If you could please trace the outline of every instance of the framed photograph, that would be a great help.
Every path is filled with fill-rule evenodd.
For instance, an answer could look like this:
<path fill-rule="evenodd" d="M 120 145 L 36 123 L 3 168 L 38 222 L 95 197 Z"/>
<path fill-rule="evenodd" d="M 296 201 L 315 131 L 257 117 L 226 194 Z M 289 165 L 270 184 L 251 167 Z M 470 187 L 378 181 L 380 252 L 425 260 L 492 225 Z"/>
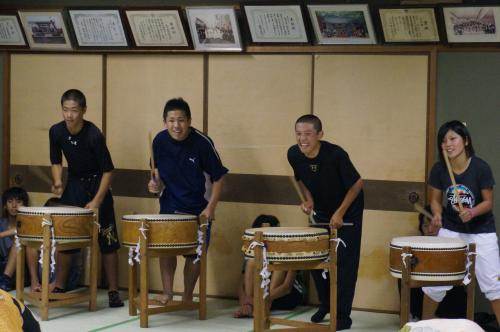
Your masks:
<path fill-rule="evenodd" d="M 445 25 L 447 40 L 450 43 L 496 43 L 500 42 L 500 35 L 497 27 L 500 25 L 500 6 L 469 6 L 465 7 L 443 7 L 443 14 Z"/>
<path fill-rule="evenodd" d="M 26 40 L 24 34 L 18 15 L 14 12 L 0 12 L 0 47 L 4 48 L 7 47 L 22 48 L 26 48 L 27 46 Z"/>
<path fill-rule="evenodd" d="M 30 47 L 32 49 L 57 50 L 71 50 L 72 47 L 68 32 L 63 18 L 62 11 L 19 11 L 19 15 Z"/>
<path fill-rule="evenodd" d="M 376 38 L 368 6 L 367 4 L 342 4 L 340 5 L 309 5 L 307 6 L 315 35 L 317 44 L 376 44 Z"/>
<path fill-rule="evenodd" d="M 127 19 L 127 24 L 132 36 L 135 47 L 142 48 L 188 48 L 190 45 L 186 33 L 186 27 L 181 18 L 181 14 L 179 9 L 161 9 L 156 10 L 148 9 L 125 9 L 125 15 Z"/>
<path fill-rule="evenodd" d="M 436 18 L 436 11 L 434 7 L 415 7 L 411 8 L 378 8 L 384 41 L 387 43 L 411 43 L 415 42 L 428 43 L 438 43 L 440 39 L 438 26 Z"/>
<path fill-rule="evenodd" d="M 304 17 L 300 5 L 243 5 L 243 10 L 247 26 L 251 36 L 252 43 L 289 43 L 308 44 L 309 42 L 306 29 L 304 23 Z"/>
<path fill-rule="evenodd" d="M 206 51 L 242 51 L 240 34 L 236 19 L 235 11 L 233 7 L 187 7 L 186 12 L 192 39 L 194 44 L 195 50 Z"/>
<path fill-rule="evenodd" d="M 79 47 L 127 47 L 128 44 L 119 9 L 68 9 L 69 14 L 71 21 L 74 35 Z"/>

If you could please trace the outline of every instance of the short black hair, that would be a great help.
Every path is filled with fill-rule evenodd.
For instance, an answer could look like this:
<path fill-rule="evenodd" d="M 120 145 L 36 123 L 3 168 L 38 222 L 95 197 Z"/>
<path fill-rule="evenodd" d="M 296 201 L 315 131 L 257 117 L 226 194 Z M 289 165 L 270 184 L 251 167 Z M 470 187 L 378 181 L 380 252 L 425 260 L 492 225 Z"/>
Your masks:
<path fill-rule="evenodd" d="M 87 105 L 86 104 L 86 98 L 84 94 L 80 90 L 76 89 L 70 89 L 63 93 L 63 94 L 61 98 L 61 107 L 65 101 L 70 100 L 77 102 L 82 109 L 85 109 Z"/>
<path fill-rule="evenodd" d="M 423 235 L 424 235 L 423 227 L 426 222 L 426 217 L 423 213 L 419 213 L 418 217 L 419 223 L 419 224 L 418 228 L 422 236 Z M 432 214 L 431 208 L 430 205 L 426 205 L 424 208 L 425 210 L 431 214 Z"/>
<path fill-rule="evenodd" d="M 442 152 L 442 148 L 441 146 L 446 135 L 450 130 L 461 136 L 464 142 L 465 146 L 465 151 L 468 158 L 475 155 L 475 152 L 472 143 L 472 139 L 468 130 L 466 126 L 463 122 L 457 120 L 453 120 L 443 124 L 439 129 L 437 137 L 437 148 L 439 152 L 439 156 L 440 160 L 444 162 Z"/>
<path fill-rule="evenodd" d="M 166 102 L 163 113 L 163 120 L 166 121 L 167 116 L 168 112 L 173 111 L 179 111 L 183 112 L 187 119 L 190 120 L 191 118 L 191 112 L 188 103 L 181 98 L 175 98 L 168 100 L 167 103 Z"/>
<path fill-rule="evenodd" d="M 320 119 L 316 116 L 311 114 L 305 114 L 307 115 L 303 115 L 298 118 L 295 123 L 295 127 L 298 123 L 308 123 L 313 125 L 313 126 L 317 133 L 318 132 L 322 131 L 322 123 Z"/>
<path fill-rule="evenodd" d="M 267 223 L 271 227 L 278 227 L 280 224 L 278 218 L 272 215 L 266 215 L 262 214 L 257 217 L 252 224 L 252 228 L 258 228 L 262 227 L 263 224 Z"/>
<path fill-rule="evenodd" d="M 61 200 L 61 198 L 57 197 L 51 197 L 45 202 L 44 207 L 53 207 L 64 206 L 64 205 Z"/>
<path fill-rule="evenodd" d="M 12 199 L 16 199 L 22 201 L 25 206 L 29 206 L 29 197 L 27 193 L 23 188 L 17 187 L 11 187 L 9 188 L 3 192 L 2 197 L 2 204 L 4 207 L 8 200 Z"/>

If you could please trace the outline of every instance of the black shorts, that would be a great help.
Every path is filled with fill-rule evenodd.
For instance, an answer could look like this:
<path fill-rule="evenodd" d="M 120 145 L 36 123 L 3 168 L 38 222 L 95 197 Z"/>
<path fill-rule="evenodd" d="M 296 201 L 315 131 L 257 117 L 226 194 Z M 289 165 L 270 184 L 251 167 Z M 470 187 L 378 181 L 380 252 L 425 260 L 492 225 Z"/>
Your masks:
<path fill-rule="evenodd" d="M 303 302 L 303 294 L 300 292 L 294 287 L 292 287 L 292 289 L 290 293 L 286 295 L 276 299 L 272 302 L 270 310 L 290 310 L 294 309 Z"/>
<path fill-rule="evenodd" d="M 99 222 L 100 226 L 99 237 L 99 243 L 100 249 L 103 254 L 114 252 L 120 248 L 120 245 L 116 225 L 112 194 L 110 190 L 108 190 L 99 208 Z M 62 204 L 83 207 L 93 199 L 99 188 L 100 180 L 100 176 L 93 176 L 80 178 L 72 177 L 68 177 L 68 181 L 61 199 Z"/>

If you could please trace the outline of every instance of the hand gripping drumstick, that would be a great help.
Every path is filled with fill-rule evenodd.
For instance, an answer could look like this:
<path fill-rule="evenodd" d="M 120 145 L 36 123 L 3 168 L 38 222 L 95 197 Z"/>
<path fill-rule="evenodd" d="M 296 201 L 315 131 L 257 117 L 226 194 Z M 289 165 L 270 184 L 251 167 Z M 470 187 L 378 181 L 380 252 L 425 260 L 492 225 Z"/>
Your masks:
<path fill-rule="evenodd" d="M 463 207 L 458 191 L 457 186 L 453 172 L 452 168 L 445 149 L 443 149 L 442 152 L 450 178 L 452 183 L 454 194 L 456 196 L 459 208 L 459 212 L 462 213 L 463 211 Z"/>
<path fill-rule="evenodd" d="M 298 183 L 293 176 L 289 177 L 289 178 L 294 188 L 300 199 L 302 204 L 304 204 L 306 200 L 298 184 Z M 309 221 L 310 223 L 315 225 L 330 226 L 330 223 L 317 223 L 314 217 L 317 213 L 313 210 L 312 209 L 309 215 Z M 353 226 L 353 223 L 344 223 L 344 226 Z"/>

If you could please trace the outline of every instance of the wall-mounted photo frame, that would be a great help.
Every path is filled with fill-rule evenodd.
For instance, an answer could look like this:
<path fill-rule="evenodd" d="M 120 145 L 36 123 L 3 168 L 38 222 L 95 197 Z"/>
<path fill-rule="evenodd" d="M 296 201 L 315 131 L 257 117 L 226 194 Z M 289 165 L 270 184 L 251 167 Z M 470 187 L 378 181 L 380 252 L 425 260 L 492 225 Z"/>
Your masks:
<path fill-rule="evenodd" d="M 445 25 L 446 34 L 448 43 L 500 43 L 500 6 L 446 6 L 442 8 Z"/>
<path fill-rule="evenodd" d="M 5 12 L 1 11 L 0 14 L 0 48 L 27 48 L 28 46 L 21 24 L 19 17 L 17 12 Z"/>
<path fill-rule="evenodd" d="M 25 11 L 19 11 L 19 16 L 21 20 L 30 48 L 37 50 L 71 50 L 72 48 L 71 42 L 65 22 L 63 17 L 62 10 L 38 11 L 27 10 Z"/>
<path fill-rule="evenodd" d="M 177 49 L 190 48 L 190 41 L 186 32 L 188 28 L 182 18 L 182 14 L 179 8 L 163 9 L 124 9 L 127 25 L 135 47 L 140 48 L 175 48 Z"/>
<path fill-rule="evenodd" d="M 272 43 L 283 44 L 309 44 L 307 32 L 304 22 L 305 22 L 304 16 L 300 5 L 254 5 L 244 4 L 241 6 L 245 17 L 246 25 L 251 37 L 251 42 L 255 44 L 268 44 Z"/>
<path fill-rule="evenodd" d="M 437 20 L 436 7 L 410 7 L 400 8 L 378 8 L 379 15 L 383 39 L 385 43 L 440 43 L 440 38 Z"/>
<path fill-rule="evenodd" d="M 340 4 L 338 5 L 309 5 L 307 6 L 311 21 L 314 31 L 317 44 L 376 44 L 377 41 L 370 14 L 369 7 L 367 4 Z"/>
<path fill-rule="evenodd" d="M 83 48 L 121 48 L 128 47 L 128 43 L 121 17 L 120 11 L 117 9 L 75 9 L 69 8 L 68 12 L 71 20 L 73 33 L 77 42 L 77 46 Z"/>
<path fill-rule="evenodd" d="M 242 47 L 240 34 L 235 12 L 234 7 L 186 7 L 186 13 L 191 34 L 195 50 L 202 51 L 241 51 Z"/>

